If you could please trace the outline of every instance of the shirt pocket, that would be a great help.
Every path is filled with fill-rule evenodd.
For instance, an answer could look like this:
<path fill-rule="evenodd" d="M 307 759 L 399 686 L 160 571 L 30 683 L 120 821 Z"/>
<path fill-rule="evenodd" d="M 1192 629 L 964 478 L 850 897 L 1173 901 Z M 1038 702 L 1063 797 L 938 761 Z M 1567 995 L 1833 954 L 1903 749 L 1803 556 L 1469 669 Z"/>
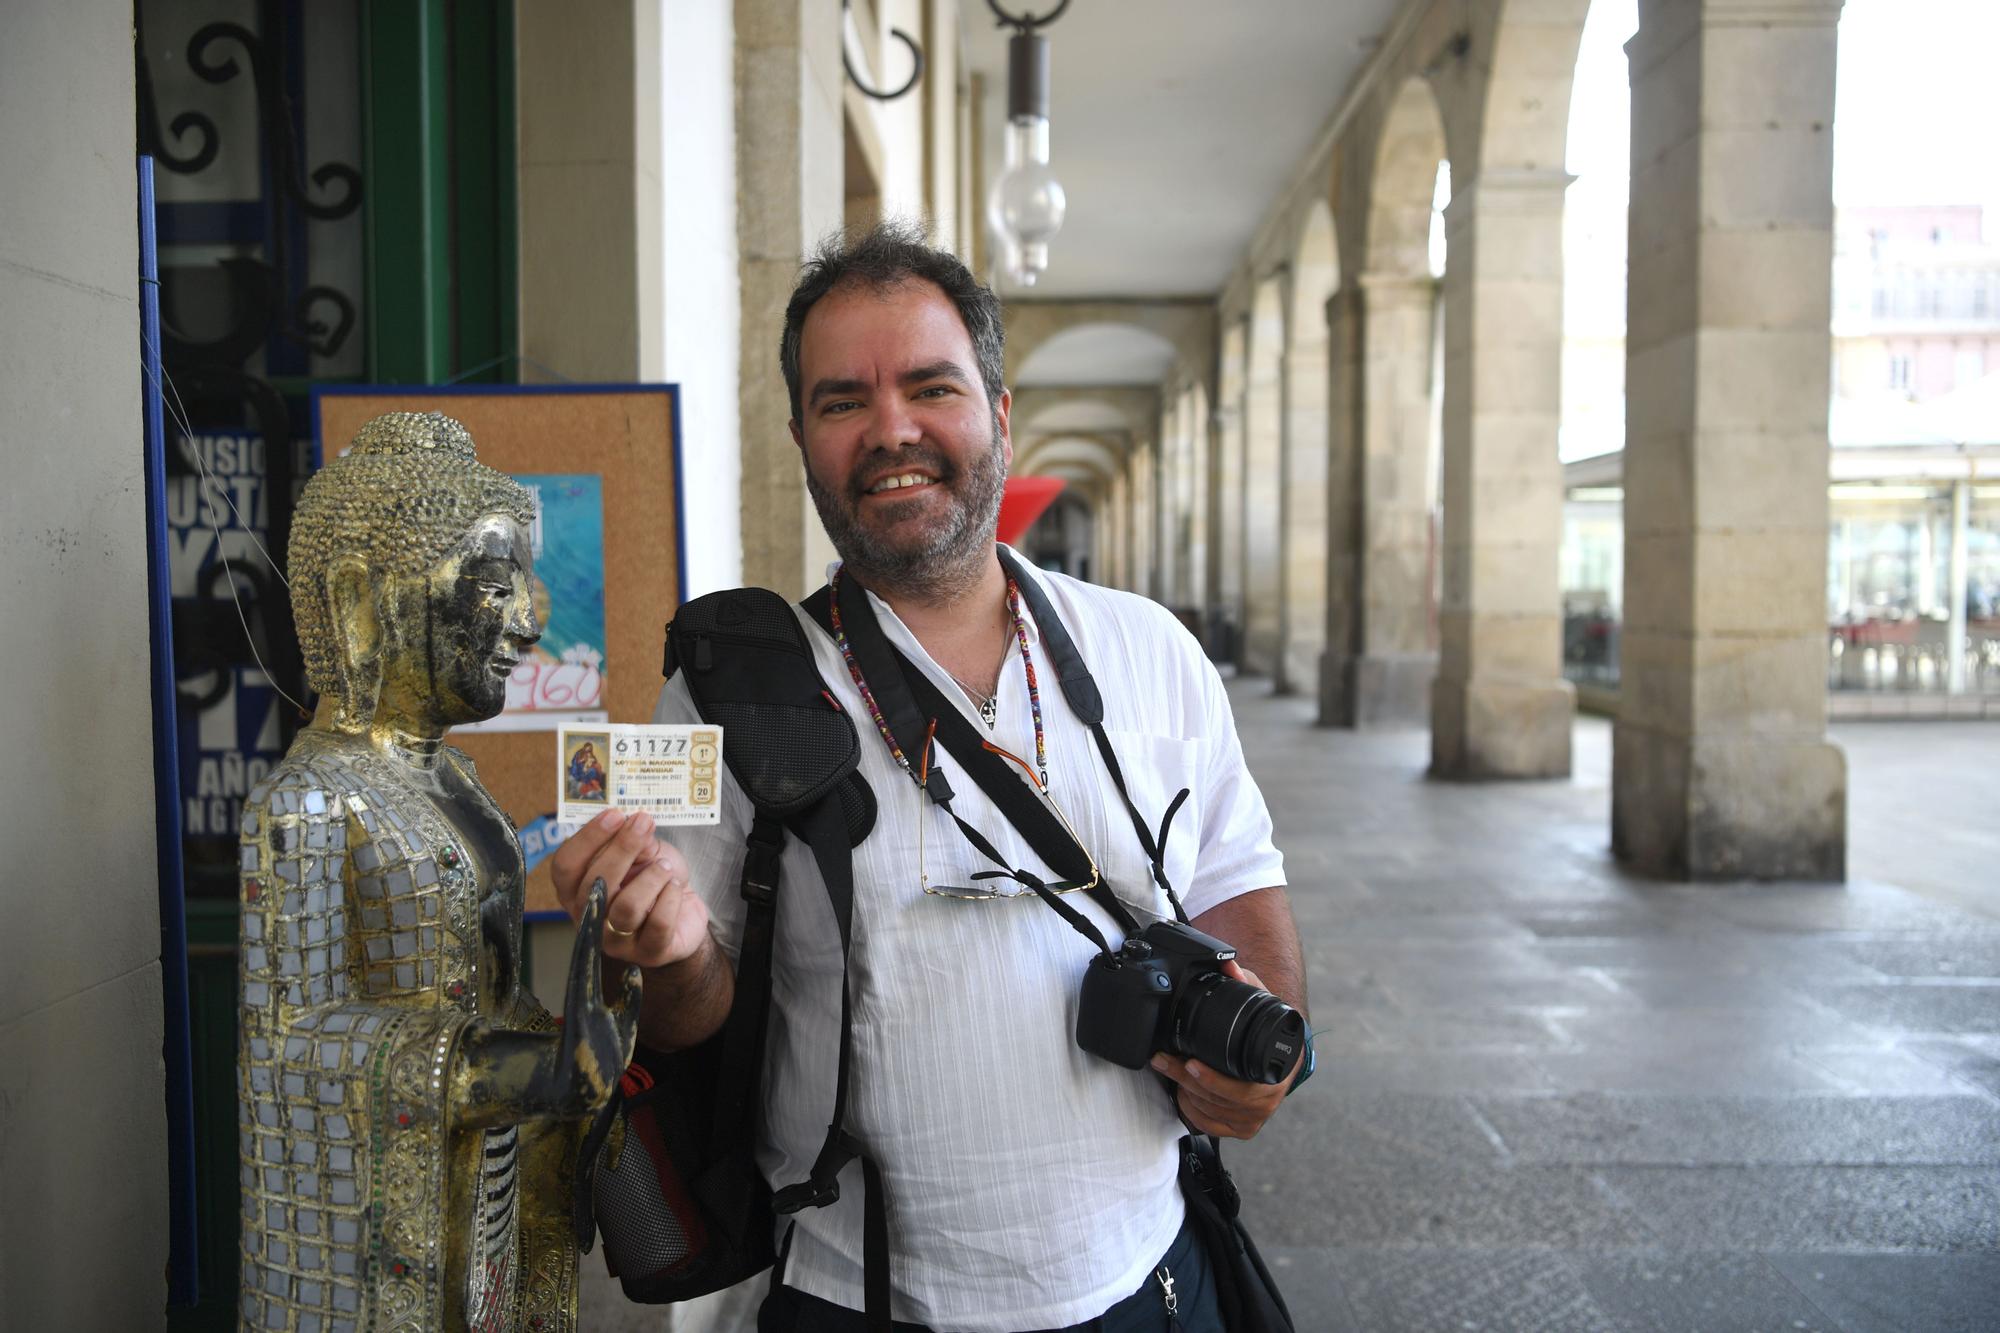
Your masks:
<path fill-rule="evenodd" d="M 1200 740 L 1106 729 L 1132 802 L 1150 835 L 1156 837 L 1169 807 L 1184 787 L 1190 794 L 1173 817 L 1165 847 L 1164 866 L 1175 894 L 1185 899 L 1197 866 L 1201 832 L 1199 770 Z M 1172 909 L 1155 882 L 1147 857 L 1126 810 L 1107 774 L 1103 814 L 1107 826 L 1099 855 L 1100 865 L 1121 898 L 1162 917 L 1172 917 Z"/>

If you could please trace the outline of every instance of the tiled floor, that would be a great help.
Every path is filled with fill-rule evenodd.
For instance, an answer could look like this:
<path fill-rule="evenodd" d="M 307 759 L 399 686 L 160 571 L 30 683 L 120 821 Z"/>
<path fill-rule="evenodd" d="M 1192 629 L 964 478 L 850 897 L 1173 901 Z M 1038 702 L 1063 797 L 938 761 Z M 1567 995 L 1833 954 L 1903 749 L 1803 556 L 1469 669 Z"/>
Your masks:
<path fill-rule="evenodd" d="M 1867 722 L 1835 729 L 1851 761 L 1851 884 L 1684 887 L 1622 875 L 1608 856 L 1609 724 L 1580 719 L 1572 781 L 1472 786 L 1425 782 L 1423 732 L 1358 734 L 1311 729 L 1307 705 L 1232 686 L 1248 752 L 1274 811 L 1308 955 L 1322 1070 L 1257 1140 L 1232 1152 L 1253 1229 L 1277 1263 L 1303 1329 L 1971 1329 L 2000 1327 L 2000 749 L 2000 726 Z"/>
<path fill-rule="evenodd" d="M 1254 1142 L 1229 1149 L 1253 1232 L 1276 1265 L 1302 1330 L 1964 1330 L 2000 1328 L 2000 725 L 1858 721 L 1835 729 L 1850 758 L 1851 884 L 1684 887 L 1621 875 L 1608 855 L 1609 724 L 1580 719 L 1572 781 L 1467 786 L 1424 781 L 1425 734 L 1318 731 L 1306 705 L 1242 680 L 1231 685 L 1246 751 L 1272 805 L 1307 953 L 1321 1071 Z M 590 1328 L 664 1328 L 660 1313 L 622 1308 L 594 1258 Z M 674 1328 L 732 1328 L 738 1323 L 679 1319 Z"/>

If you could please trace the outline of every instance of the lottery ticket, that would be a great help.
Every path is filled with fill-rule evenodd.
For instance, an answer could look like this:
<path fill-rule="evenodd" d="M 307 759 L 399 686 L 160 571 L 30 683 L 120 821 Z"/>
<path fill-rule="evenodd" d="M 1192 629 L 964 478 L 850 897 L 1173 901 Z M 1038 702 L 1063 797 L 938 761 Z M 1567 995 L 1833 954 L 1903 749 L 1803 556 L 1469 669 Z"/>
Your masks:
<path fill-rule="evenodd" d="M 588 726 L 562 726 L 558 732 L 558 819 L 565 824 L 583 823 L 608 808 L 647 812 L 662 824 L 718 824 L 722 728 L 710 726 L 630 724 L 597 724 Z"/>

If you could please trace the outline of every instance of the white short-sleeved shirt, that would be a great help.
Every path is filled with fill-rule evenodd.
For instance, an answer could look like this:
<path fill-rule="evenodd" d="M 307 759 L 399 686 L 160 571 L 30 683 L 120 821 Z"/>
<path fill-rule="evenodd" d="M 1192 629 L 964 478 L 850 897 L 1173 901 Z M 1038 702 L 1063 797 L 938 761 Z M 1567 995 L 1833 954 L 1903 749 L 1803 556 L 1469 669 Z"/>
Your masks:
<path fill-rule="evenodd" d="M 1074 1037 L 1079 988 L 1094 947 L 1038 898 L 972 902 L 921 893 L 916 822 L 922 819 L 930 880 L 955 884 L 990 866 L 892 760 L 832 639 L 798 609 L 822 679 L 861 729 L 861 769 L 879 801 L 876 827 L 854 854 L 850 1125 L 884 1173 L 893 1260 L 893 1317 L 963 1333 L 1058 1327 L 1094 1317 L 1138 1287 L 1181 1226 L 1175 1145 L 1183 1131 L 1156 1074 L 1126 1070 L 1079 1050 Z M 1107 730 L 1137 808 L 1154 828 L 1181 787 L 1192 792 L 1173 824 L 1165 858 L 1169 876 L 1191 918 L 1241 893 L 1285 882 L 1265 802 L 1244 764 L 1223 684 L 1191 635 L 1160 606 L 1139 597 L 1039 571 L 1036 576 L 1101 688 Z M 840 943 L 831 909 L 810 850 L 788 838 L 777 921 L 762 1169 L 775 1188 L 805 1179 L 831 1119 L 839 1036 Z M 1070 711 L 1024 604 L 1039 682 L 1052 792 L 1119 896 L 1143 918 L 1171 913 L 1088 730 Z M 789 1285 L 856 1310 L 863 1305 L 861 1178 L 850 1167 L 837 1204 L 799 1212 L 784 1279 Z M 671 829 L 725 949 L 735 957 L 744 913 L 738 885 L 751 807 L 727 771 L 719 826 Z M 959 813 L 1017 866 L 1053 876 L 940 745 Z M 1031 760 L 1035 748 L 1027 683 L 1017 647 L 1000 675 L 995 743 Z M 886 604 L 870 597 L 886 636 L 979 726 L 976 710 Z M 656 722 L 697 720 L 681 675 L 662 689 Z M 1085 894 L 1068 896 L 1115 942 L 1119 931 Z"/>

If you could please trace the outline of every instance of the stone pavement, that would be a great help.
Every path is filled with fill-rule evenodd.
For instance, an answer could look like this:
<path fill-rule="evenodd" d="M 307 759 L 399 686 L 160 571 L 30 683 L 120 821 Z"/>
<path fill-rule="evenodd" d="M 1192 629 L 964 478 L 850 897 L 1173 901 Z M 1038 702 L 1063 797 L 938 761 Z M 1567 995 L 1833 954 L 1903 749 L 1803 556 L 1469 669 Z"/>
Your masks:
<path fill-rule="evenodd" d="M 1313 730 L 1308 704 L 1232 683 L 1246 749 L 1273 809 L 1307 953 L 1321 1071 L 1255 1141 L 1226 1154 L 1247 1196 L 1246 1213 L 1306 1330 L 1774 1329 L 1925 1330 L 2000 1328 L 2000 823 L 1994 817 L 2000 726 L 1861 722 L 1835 732 L 1850 754 L 1854 880 L 1846 886 L 1684 886 L 1621 875 L 1608 856 L 1609 724 L 1580 719 L 1572 781 L 1473 786 L 1425 782 L 1426 734 Z"/>
<path fill-rule="evenodd" d="M 1289 1296 L 1302 1333 L 1396 1330 L 1968 1330 L 2000 1327 L 2000 725 L 1868 722 L 1835 731 L 1851 762 L 1852 882 L 1846 886 L 1678 886 L 1621 875 L 1608 856 L 1609 724 L 1580 719 L 1571 781 L 1463 786 L 1425 781 L 1426 733 L 1316 730 L 1309 705 L 1248 679 L 1230 684 L 1246 751 L 1273 809 L 1308 961 L 1321 1070 L 1254 1142 L 1225 1150 L 1246 1197 L 1246 1215 Z M 585 1329 L 665 1329 L 670 1320 L 624 1305 L 593 1256 Z M 670 1322 L 676 1332 L 741 1328 L 741 1305 Z"/>

